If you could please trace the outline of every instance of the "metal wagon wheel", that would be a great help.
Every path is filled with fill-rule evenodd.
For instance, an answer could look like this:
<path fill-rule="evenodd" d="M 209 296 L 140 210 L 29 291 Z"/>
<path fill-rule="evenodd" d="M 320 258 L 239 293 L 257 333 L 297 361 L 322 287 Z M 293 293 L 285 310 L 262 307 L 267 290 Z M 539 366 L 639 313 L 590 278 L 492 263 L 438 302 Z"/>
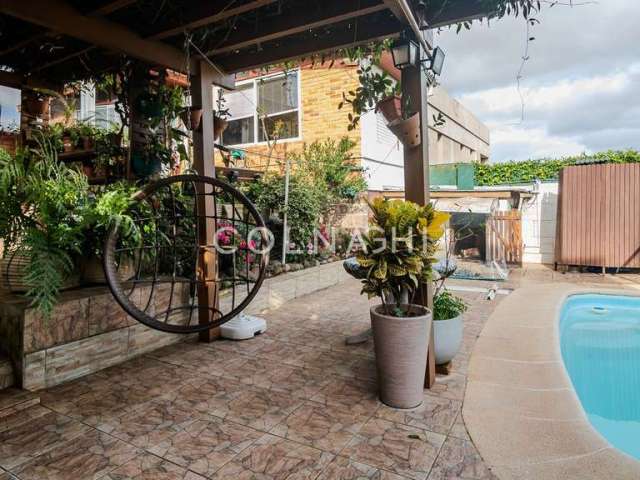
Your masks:
<path fill-rule="evenodd" d="M 109 229 L 104 248 L 104 270 L 109 287 L 116 300 L 128 314 L 143 324 L 161 331 L 184 334 L 201 332 L 221 325 L 241 312 L 257 294 L 265 276 L 269 249 L 273 243 L 260 214 L 244 194 L 226 183 L 213 178 L 195 175 L 180 175 L 160 180 L 149 185 L 134 196 L 132 204 L 124 216 Z"/>

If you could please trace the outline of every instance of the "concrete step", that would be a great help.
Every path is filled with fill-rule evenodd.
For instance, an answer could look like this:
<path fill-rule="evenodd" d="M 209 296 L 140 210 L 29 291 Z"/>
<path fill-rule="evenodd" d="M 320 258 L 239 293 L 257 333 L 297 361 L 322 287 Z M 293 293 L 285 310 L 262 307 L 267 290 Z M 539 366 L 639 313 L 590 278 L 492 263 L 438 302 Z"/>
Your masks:
<path fill-rule="evenodd" d="M 31 407 L 40 403 L 40 396 L 35 393 L 11 387 L 1 390 L 0 391 L 0 419 Z"/>
<path fill-rule="evenodd" d="M 6 388 L 13 386 L 15 381 L 13 369 L 12 365 L 8 358 L 5 357 L 0 354 L 0 391 Z"/>

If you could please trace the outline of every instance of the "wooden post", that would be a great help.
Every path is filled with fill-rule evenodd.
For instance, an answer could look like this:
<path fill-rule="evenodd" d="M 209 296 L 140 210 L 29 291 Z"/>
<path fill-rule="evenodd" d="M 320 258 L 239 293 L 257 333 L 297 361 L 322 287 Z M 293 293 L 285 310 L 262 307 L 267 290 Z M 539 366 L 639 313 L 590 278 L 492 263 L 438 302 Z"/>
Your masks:
<path fill-rule="evenodd" d="M 193 165 L 198 174 L 215 178 L 214 152 L 213 82 L 215 74 L 207 63 L 200 61 L 198 71 L 191 79 L 192 105 L 202 107 L 201 128 L 193 132 L 193 150 L 194 160 Z M 217 279 L 217 262 L 216 253 L 213 247 L 216 227 L 215 220 L 211 218 L 203 218 L 200 223 L 200 234 L 201 256 L 199 260 L 199 267 L 198 278 L 209 281 Z M 199 304 L 203 306 L 218 306 L 217 283 L 203 283 L 198 286 L 198 294 Z M 198 209 L 201 215 L 214 216 L 216 211 L 212 196 L 198 198 Z M 209 342 L 219 337 L 219 329 L 216 328 L 200 333 L 200 341 Z M 200 323 L 205 323 L 209 321 L 210 313 L 206 308 L 199 308 Z"/>
<path fill-rule="evenodd" d="M 404 146 L 404 165 L 405 199 L 420 205 L 426 205 L 429 201 L 429 162 L 428 139 L 428 78 L 420 65 L 403 68 L 401 77 L 403 101 L 408 98 L 408 104 L 411 111 L 420 112 L 421 128 L 421 145 L 413 148 Z M 426 368 L 425 387 L 430 389 L 435 381 L 434 337 L 433 326 L 431 330 L 428 356 Z M 424 284 L 418 293 L 416 303 L 432 308 L 432 298 L 433 294 L 431 285 Z M 423 51 L 420 58 L 424 58 Z"/>

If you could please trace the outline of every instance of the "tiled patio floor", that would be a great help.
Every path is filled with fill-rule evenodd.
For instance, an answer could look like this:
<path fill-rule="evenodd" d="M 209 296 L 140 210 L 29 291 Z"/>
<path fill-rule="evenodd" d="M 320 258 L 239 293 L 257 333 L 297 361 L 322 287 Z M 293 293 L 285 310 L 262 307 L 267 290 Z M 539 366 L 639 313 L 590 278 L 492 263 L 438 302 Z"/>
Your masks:
<path fill-rule="evenodd" d="M 492 479 L 465 431 L 460 412 L 465 389 L 467 360 L 476 338 L 497 301 L 487 302 L 482 294 L 464 293 L 472 308 L 466 315 L 464 344 L 450 376 L 438 377 L 435 388 L 425 392 L 424 404 L 414 411 L 397 411 L 377 401 L 372 343 L 350 347 L 344 345 L 344 337 L 369 327 L 368 301 L 359 295 L 359 282 L 351 281 L 293 301 L 267 315 L 269 332 L 245 342 L 186 343 L 173 346 L 42 393 L 41 404 L 0 420 L 0 466 L 5 470 L 0 479 L 45 480 L 123 479 L 172 480 L 235 479 L 239 480 L 366 479 L 391 480 L 414 479 Z"/>

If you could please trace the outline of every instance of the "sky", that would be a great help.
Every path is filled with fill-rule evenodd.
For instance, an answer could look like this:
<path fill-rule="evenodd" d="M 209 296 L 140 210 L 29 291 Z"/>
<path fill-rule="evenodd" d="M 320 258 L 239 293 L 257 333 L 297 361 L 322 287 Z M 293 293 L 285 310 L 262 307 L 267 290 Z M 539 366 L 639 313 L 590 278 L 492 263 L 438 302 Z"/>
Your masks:
<path fill-rule="evenodd" d="M 537 16 L 541 24 L 532 27 L 530 36 L 535 37 L 529 47 L 529 59 L 526 63 L 521 81 L 525 107 L 524 121 L 521 114 L 522 105 L 516 86 L 516 77 L 525 51 L 526 25 L 524 19 L 510 17 L 482 24 L 475 23 L 470 31 L 443 30 L 436 38 L 436 43 L 446 50 L 446 61 L 440 83 L 456 98 L 488 125 L 491 131 L 491 162 L 497 162 L 588 153 L 611 149 L 640 148 L 640 28 L 636 25 L 640 15 L 640 2 L 633 0 L 601 0 L 587 3 L 583 5 L 546 7 Z"/>
<path fill-rule="evenodd" d="M 0 117 L 0 127 L 4 126 L 5 128 L 19 123 L 19 117 L 17 107 L 20 102 L 20 95 L 18 90 L 2 87 L 0 87 L 0 104 L 1 108 Z"/>

